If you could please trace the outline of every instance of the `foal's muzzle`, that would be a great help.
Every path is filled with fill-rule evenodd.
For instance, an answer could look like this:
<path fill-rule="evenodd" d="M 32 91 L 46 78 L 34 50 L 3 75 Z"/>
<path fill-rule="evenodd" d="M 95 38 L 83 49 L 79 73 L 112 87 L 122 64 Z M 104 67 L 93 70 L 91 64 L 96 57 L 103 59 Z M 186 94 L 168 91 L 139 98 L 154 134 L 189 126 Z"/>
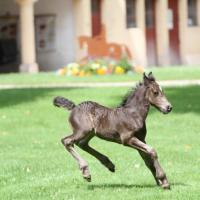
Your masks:
<path fill-rule="evenodd" d="M 167 110 L 168 113 L 172 111 L 172 106 L 170 105 L 168 105 L 166 110 Z"/>
<path fill-rule="evenodd" d="M 172 110 L 172 105 L 167 105 L 166 107 L 162 112 L 165 114 L 167 114 L 171 112 Z"/>

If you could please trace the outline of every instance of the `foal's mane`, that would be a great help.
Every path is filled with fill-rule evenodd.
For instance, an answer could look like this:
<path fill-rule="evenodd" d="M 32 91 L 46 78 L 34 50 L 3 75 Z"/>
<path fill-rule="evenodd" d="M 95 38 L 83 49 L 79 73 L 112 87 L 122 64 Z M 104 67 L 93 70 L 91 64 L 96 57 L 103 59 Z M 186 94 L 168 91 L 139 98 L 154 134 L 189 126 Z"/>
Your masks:
<path fill-rule="evenodd" d="M 122 102 L 121 102 L 119 107 L 125 106 L 128 101 L 133 98 L 134 98 L 135 95 L 138 90 L 142 88 L 142 86 L 145 86 L 144 82 L 140 82 L 135 86 L 137 87 L 133 88 L 127 92 L 127 93 L 123 98 Z M 151 72 L 148 77 L 145 78 L 147 78 L 149 82 L 155 82 L 155 79 L 153 75 L 152 74 Z"/>
<path fill-rule="evenodd" d="M 141 86 L 145 85 L 141 82 L 139 82 L 136 86 L 136 87 L 130 89 L 124 97 L 123 96 L 122 102 L 121 102 L 119 107 L 125 106 L 128 101 L 133 98 L 134 98 L 134 97 L 136 93 L 136 91 L 138 91 L 141 87 Z"/>

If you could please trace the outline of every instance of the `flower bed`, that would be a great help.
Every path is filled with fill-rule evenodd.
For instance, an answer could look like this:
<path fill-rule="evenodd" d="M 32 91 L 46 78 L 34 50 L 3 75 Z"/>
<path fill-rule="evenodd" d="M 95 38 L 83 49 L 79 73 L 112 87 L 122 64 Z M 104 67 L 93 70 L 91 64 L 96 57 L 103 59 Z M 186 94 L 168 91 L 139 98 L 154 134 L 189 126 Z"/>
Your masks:
<path fill-rule="evenodd" d="M 83 77 L 81 76 L 100 75 L 119 74 L 123 74 L 127 73 L 130 74 L 134 72 L 134 71 L 137 72 L 136 67 L 132 66 L 126 59 L 121 59 L 121 60 L 117 62 L 112 60 L 98 59 L 94 60 L 87 60 L 80 62 L 78 62 L 70 63 L 57 71 L 57 74 L 60 75 L 65 76 L 63 75 L 70 76 L 78 76 Z M 144 69 L 140 70 L 143 71 L 143 70 Z"/>

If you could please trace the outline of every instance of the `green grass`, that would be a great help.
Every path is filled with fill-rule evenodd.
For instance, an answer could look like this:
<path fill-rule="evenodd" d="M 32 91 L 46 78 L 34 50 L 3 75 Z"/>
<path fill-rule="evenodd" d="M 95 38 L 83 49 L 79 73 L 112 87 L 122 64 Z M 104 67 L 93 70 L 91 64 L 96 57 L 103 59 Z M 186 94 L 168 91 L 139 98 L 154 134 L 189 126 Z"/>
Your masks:
<path fill-rule="evenodd" d="M 92 176 L 92 182 L 88 183 L 84 181 L 73 158 L 66 152 L 60 142 L 61 138 L 71 132 L 69 125 L 66 123 L 68 112 L 52 106 L 52 98 L 57 95 L 62 95 L 68 97 L 77 103 L 89 99 L 111 107 L 119 104 L 122 96 L 127 92 L 126 88 L 59 89 L 34 89 L 0 90 L 0 97 L 0 199 L 4 200 L 51 199 L 60 200 L 64 199 L 69 200 L 94 200 L 102 199 L 117 200 L 131 199 L 154 200 L 158 199 L 167 200 L 171 199 L 188 200 L 199 199 L 200 195 L 200 175 L 199 171 L 200 161 L 199 141 L 200 87 L 195 87 L 173 88 L 166 88 L 165 92 L 175 108 L 170 115 L 164 115 L 154 109 L 151 110 L 147 120 L 148 133 L 147 138 L 148 143 L 152 146 L 157 149 L 160 161 L 168 176 L 171 186 L 171 191 L 165 191 L 155 185 L 153 178 L 136 151 L 117 144 L 111 143 L 96 138 L 91 141 L 92 146 L 109 157 L 116 164 L 116 173 L 112 174 L 95 159 L 81 150 L 78 150 L 84 158 L 88 161 Z"/>
<path fill-rule="evenodd" d="M 34 85 L 35 84 L 56 84 L 54 83 L 60 84 L 72 82 L 106 82 L 133 81 L 137 81 L 141 79 L 141 74 L 123 75 L 114 75 L 102 76 L 80 77 L 75 77 L 59 76 L 54 73 L 50 72 L 52 73 L 41 73 L 33 75 L 27 74 L 8 74 L 0 75 L 0 84 L 15 84 L 19 85 L 30 84 Z M 200 67 L 177 67 L 173 67 L 147 68 L 146 72 L 152 71 L 158 80 L 182 80 L 186 79 L 189 80 L 200 79 Z"/>

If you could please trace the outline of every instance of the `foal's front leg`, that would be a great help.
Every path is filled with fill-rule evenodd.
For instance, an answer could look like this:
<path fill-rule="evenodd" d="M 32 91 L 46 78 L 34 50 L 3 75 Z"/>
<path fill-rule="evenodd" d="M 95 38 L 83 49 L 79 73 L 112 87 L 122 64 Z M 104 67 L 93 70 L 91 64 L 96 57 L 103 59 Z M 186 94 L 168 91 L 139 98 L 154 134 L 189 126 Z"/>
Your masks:
<path fill-rule="evenodd" d="M 155 178 L 157 179 L 159 184 L 165 189 L 170 189 L 170 185 L 169 184 L 166 176 L 165 173 L 161 167 L 158 160 L 157 152 L 151 147 L 141 141 L 135 137 L 132 137 L 127 141 L 125 145 L 135 148 L 135 149 L 140 150 L 138 151 L 142 153 L 140 153 L 144 160 L 147 165 L 152 163 L 155 169 Z M 146 157 L 145 155 L 146 153 Z"/>
<path fill-rule="evenodd" d="M 71 135 L 66 137 L 62 139 L 61 140 L 62 143 L 65 147 L 68 152 L 74 157 L 78 164 L 81 171 L 82 171 L 83 177 L 85 179 L 89 182 L 91 181 L 91 176 L 89 171 L 88 164 L 78 153 L 74 148 L 74 143 L 82 139 L 82 135 L 80 134 L 73 134 Z"/>

